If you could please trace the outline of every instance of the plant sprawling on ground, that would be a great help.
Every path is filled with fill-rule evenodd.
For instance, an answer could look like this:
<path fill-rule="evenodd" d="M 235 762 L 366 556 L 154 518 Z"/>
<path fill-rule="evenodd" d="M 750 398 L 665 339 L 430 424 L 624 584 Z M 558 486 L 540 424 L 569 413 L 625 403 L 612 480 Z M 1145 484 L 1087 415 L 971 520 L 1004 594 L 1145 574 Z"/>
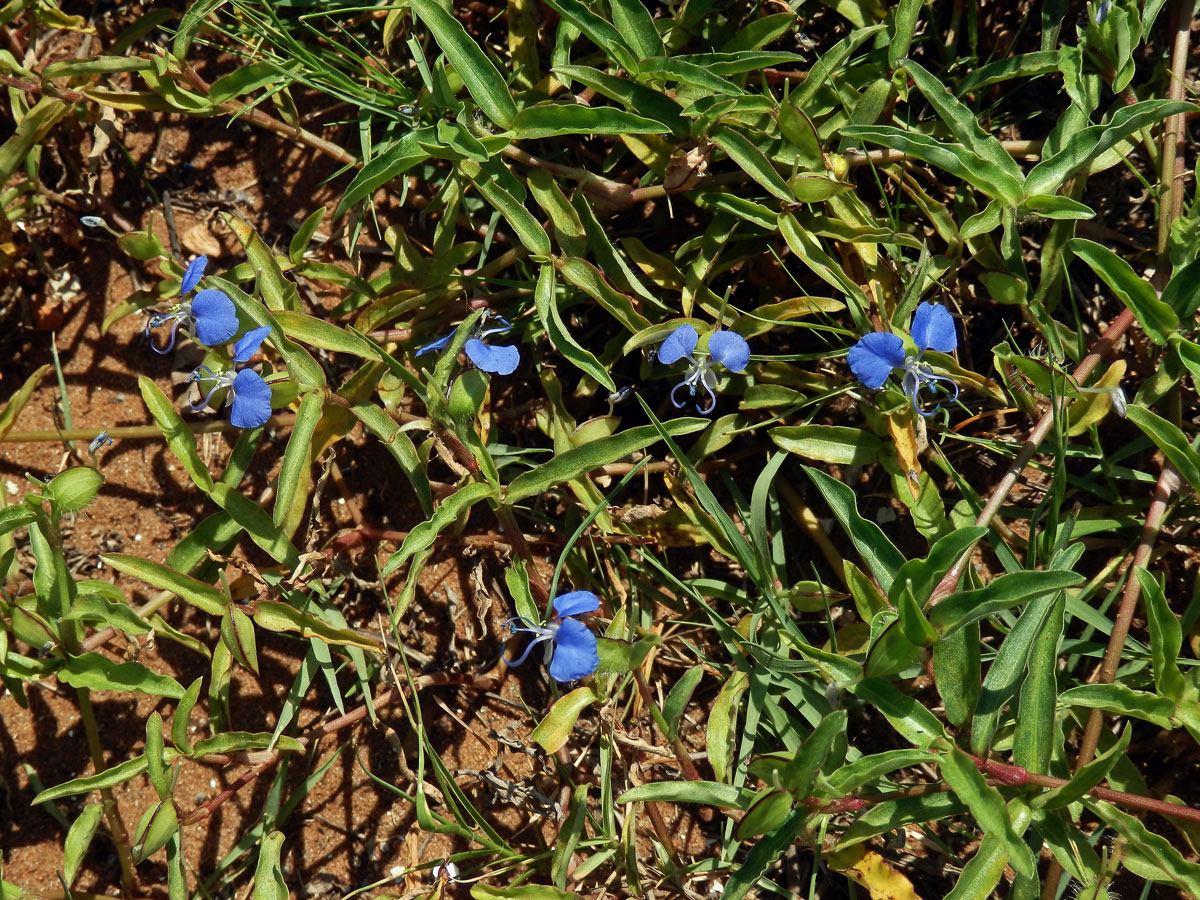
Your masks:
<path fill-rule="evenodd" d="M 1193 491 L 1200 488 L 1200 214 L 1189 129 L 1191 3 L 1166 0 L 981 4 L 920 0 L 396 2 L 199 0 L 177 10 L 13 0 L 0 9 L 0 69 L 15 122 L 0 149 L 0 271 L 40 278 L 58 229 L 135 276 L 88 342 L 132 334 L 127 359 L 147 411 L 141 425 L 72 422 L 61 360 L 24 372 L 0 419 L 0 441 L 62 440 L 72 464 L 0 497 L 0 676 L 13 709 L 54 685 L 87 737 L 91 769 L 46 786 L 25 758 L 16 821 L 40 807 L 62 819 L 55 882 L 95 892 L 283 900 L 320 871 L 295 844 L 301 809 L 365 734 L 388 734 L 398 769 L 358 756 L 367 787 L 417 839 L 401 865 L 376 868 L 341 893 L 529 898 L 632 896 L 1014 897 L 1200 896 L 1200 636 Z M 203 140 L 160 181 L 121 142 L 137 129 L 179 127 L 268 135 L 282 181 L 260 183 L 261 215 L 213 212 L 206 223 L 227 243 L 182 249 L 174 218 L 184 178 L 206 177 Z M 134 440 L 163 446 L 200 512 L 169 547 L 103 554 L 96 579 L 70 564 L 77 520 L 105 496 L 107 459 Z M 97 698 L 154 698 L 132 753 L 117 752 Z M 13 429 L 51 369 L 57 370 L 63 428 L 40 436 Z M 469 571 L 470 603 L 440 601 L 432 568 L 447 559 Z M 214 797 L 183 790 L 189 772 L 219 763 L 235 773 Z M 498 759 L 487 773 L 449 763 L 451 749 L 476 740 Z M 206 836 L 233 804 L 250 804 L 221 857 Z M 139 221 L 104 187 L 121 181 L 143 198 Z M 232 697 L 247 681 L 261 684 L 262 707 L 247 713 Z M 271 213 L 283 190 L 302 215 L 285 222 Z M 9 292 L 12 321 L 34 322 Z M 368 458 L 365 484 L 342 472 Z M 3 880 L 4 898 L 38 892 Z"/>

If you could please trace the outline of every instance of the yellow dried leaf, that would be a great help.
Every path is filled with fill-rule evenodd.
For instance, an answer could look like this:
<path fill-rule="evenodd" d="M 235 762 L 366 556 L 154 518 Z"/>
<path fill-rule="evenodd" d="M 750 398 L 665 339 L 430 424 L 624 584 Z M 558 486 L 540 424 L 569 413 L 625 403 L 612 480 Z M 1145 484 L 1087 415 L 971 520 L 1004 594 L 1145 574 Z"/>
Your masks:
<path fill-rule="evenodd" d="M 895 443 L 897 463 L 901 472 L 905 475 L 905 481 L 911 493 L 914 502 L 919 501 L 919 477 L 922 471 L 919 455 L 920 451 L 916 433 L 913 424 L 913 413 L 906 407 L 902 414 L 889 416 L 887 420 L 889 433 Z"/>

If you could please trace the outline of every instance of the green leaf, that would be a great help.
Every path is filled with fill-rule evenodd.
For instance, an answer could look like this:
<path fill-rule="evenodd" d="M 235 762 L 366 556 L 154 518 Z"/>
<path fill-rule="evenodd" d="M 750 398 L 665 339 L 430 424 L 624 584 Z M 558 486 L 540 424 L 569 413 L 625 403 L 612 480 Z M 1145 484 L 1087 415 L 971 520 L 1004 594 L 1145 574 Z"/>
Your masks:
<path fill-rule="evenodd" d="M 325 643 L 361 648 L 382 655 L 385 649 L 381 644 L 350 629 L 336 627 L 315 615 L 298 610 L 286 603 L 274 600 L 261 600 L 252 604 L 252 613 L 255 623 L 265 630 L 275 632 L 296 632 L 305 638 L 316 638 Z"/>
<path fill-rule="evenodd" d="M 163 722 L 160 714 L 156 710 L 148 718 L 146 724 L 146 748 L 145 752 L 148 766 L 148 777 L 161 800 L 170 794 L 171 779 L 164 753 L 164 743 L 162 731 Z"/>
<path fill-rule="evenodd" d="M 886 593 L 890 589 L 894 575 L 905 562 L 904 557 L 889 540 L 876 523 L 863 519 L 857 510 L 855 492 L 851 487 L 818 470 L 805 466 L 804 470 L 813 481 L 851 539 L 871 574 Z"/>
<path fill-rule="evenodd" d="M 172 742 L 179 751 L 185 755 L 191 755 L 193 748 L 188 731 L 190 715 L 198 698 L 204 678 L 198 677 L 188 688 L 178 703 L 172 721 L 171 732 Z"/>
<path fill-rule="evenodd" d="M 421 141 L 435 139 L 436 131 L 431 127 L 408 132 L 394 145 L 377 155 L 363 166 L 348 185 L 335 209 L 333 218 L 337 220 L 348 210 L 374 194 L 377 189 L 430 158 L 430 153 L 420 145 Z"/>
<path fill-rule="evenodd" d="M 736 840 L 744 841 L 754 836 L 764 834 L 778 828 L 784 821 L 792 810 L 796 800 L 790 792 L 782 790 L 765 791 L 752 805 L 743 818 L 737 825 L 734 835 Z"/>
<path fill-rule="evenodd" d="M 668 727 L 668 738 L 672 740 L 678 737 L 684 711 L 688 705 L 696 687 L 702 679 L 704 674 L 704 665 L 697 665 L 688 669 L 672 687 L 663 703 L 662 710 L 662 716 Z"/>
<path fill-rule="evenodd" d="M 779 229 L 792 252 L 821 278 L 850 298 L 849 309 L 857 330 L 861 332 L 873 330 L 865 312 L 870 306 L 861 287 L 845 274 L 840 264 L 824 251 L 816 238 L 801 226 L 797 218 L 791 213 L 781 213 L 778 220 Z"/>
<path fill-rule="evenodd" d="M 54 502 L 61 514 L 77 513 L 85 508 L 95 496 L 105 481 L 104 477 L 97 469 L 87 466 L 75 466 L 67 469 L 56 476 L 46 484 L 43 493 Z"/>
<path fill-rule="evenodd" d="M 1182 629 L 1179 621 L 1168 605 L 1163 587 L 1155 576 L 1141 565 L 1133 569 L 1143 593 L 1143 601 L 1147 612 L 1151 641 L 1151 657 L 1157 693 L 1177 703 L 1183 701 L 1186 683 L 1178 662 L 1182 641 Z"/>
<path fill-rule="evenodd" d="M 53 97 L 43 96 L 30 108 L 26 111 L 15 131 L 9 132 L 10 136 L 0 147 L 0 185 L 7 185 L 15 172 L 22 164 L 33 148 L 38 145 L 60 119 L 67 115 L 75 107 Z"/>
<path fill-rule="evenodd" d="M 796 199 L 788 184 L 763 153 L 743 134 L 725 125 L 717 125 L 710 131 L 710 138 L 718 146 L 741 168 L 762 187 L 777 198 L 789 203 Z"/>
<path fill-rule="evenodd" d="M 165 846 L 170 838 L 180 829 L 174 802 L 171 798 L 166 798 L 149 807 L 143 815 L 134 833 L 131 850 L 134 863 L 139 864 Z"/>
<path fill-rule="evenodd" d="M 476 900 L 580 900 L 579 894 L 547 885 L 531 884 L 525 884 L 518 887 L 496 887 L 477 882 L 471 885 L 470 896 Z"/>
<path fill-rule="evenodd" d="M 996 889 L 1004 875 L 1009 861 L 1009 850 L 1003 838 L 997 834 L 988 833 L 980 840 L 978 849 L 964 867 L 953 888 L 946 896 L 945 900 L 988 900 L 996 896 Z M 1017 875 L 1017 882 L 1025 876 Z"/>
<path fill-rule="evenodd" d="M 1059 646 L 1062 638 L 1065 618 L 1065 598 L 1056 598 L 1053 607 L 1031 649 L 1026 677 L 1021 689 L 1013 742 L 1013 762 L 1037 774 L 1048 774 L 1054 751 L 1056 726 L 1055 715 L 1058 697 Z"/>
<path fill-rule="evenodd" d="M 651 782 L 639 785 L 621 794 L 617 799 L 617 803 L 650 802 L 692 803 L 730 809 L 748 809 L 755 799 L 755 792 L 722 783 L 706 781 L 675 781 L 671 782 Z"/>
<path fill-rule="evenodd" d="M 799 798 L 810 797 L 819 772 L 826 768 L 835 768 L 837 760 L 827 762 L 830 754 L 839 739 L 845 736 L 848 719 L 846 710 L 835 710 L 821 718 L 813 732 L 806 738 L 793 759 L 786 767 L 783 774 L 784 785 L 790 793 Z"/>
<path fill-rule="evenodd" d="M 270 311 L 261 303 L 244 292 L 235 283 L 216 276 L 209 276 L 208 281 L 215 287 L 220 289 L 232 300 L 243 323 L 255 327 L 269 326 L 271 330 L 270 342 L 279 353 L 287 367 L 288 373 L 302 385 L 312 388 L 323 389 L 326 383 L 324 370 L 307 350 L 288 338 Z"/>
<path fill-rule="evenodd" d="M 213 82 L 207 93 L 208 100 L 214 104 L 221 104 L 227 101 L 280 81 L 283 76 L 275 65 L 263 61 L 243 66 Z"/>
<path fill-rule="evenodd" d="M 462 161 L 459 168 L 470 178 L 479 192 L 507 221 L 524 247 L 536 256 L 549 257 L 553 251 L 549 237 L 539 220 L 513 195 L 492 178 L 491 173 L 484 171 L 474 162 Z"/>
<path fill-rule="evenodd" d="M 183 465 L 195 485 L 206 493 L 213 489 L 213 479 L 206 466 L 200 458 L 194 436 L 188 429 L 172 403 L 149 377 L 140 376 L 138 382 L 141 393 L 146 404 L 172 450 Z"/>
<path fill-rule="evenodd" d="M 908 742 L 922 750 L 948 742 L 944 727 L 935 715 L 913 698 L 901 692 L 894 684 L 879 678 L 867 678 L 851 688 L 856 697 L 874 706 Z"/>
<path fill-rule="evenodd" d="M 1005 806 L 1005 802 L 998 789 L 989 785 L 970 757 L 954 746 L 941 760 L 941 771 L 954 792 L 968 807 L 979 825 L 986 834 L 993 835 L 1000 840 L 1014 870 L 1024 876 L 1032 876 L 1035 870 L 1035 862 L 1031 851 L 1016 832 Z"/>
<path fill-rule="evenodd" d="M 315 391 L 305 395 L 297 412 L 295 424 L 281 463 L 273 512 L 274 524 L 283 528 L 286 533 L 294 533 L 306 503 L 310 483 L 313 447 L 312 443 L 313 435 L 322 416 L 323 398 Z"/>
<path fill-rule="evenodd" d="M 1024 195 L 1020 181 L 1013 179 L 1007 167 L 997 166 L 994 162 L 982 159 L 960 144 L 942 143 L 929 136 L 892 126 L 848 126 L 841 131 L 841 137 L 873 143 L 898 151 L 937 167 L 971 185 L 990 198 L 997 199 L 1014 208 L 1020 205 Z"/>
<path fill-rule="evenodd" d="M 576 724 L 578 717 L 586 707 L 600 700 L 593 689 L 587 685 L 574 690 L 560 698 L 554 703 L 549 712 L 530 734 L 530 739 L 539 744 L 548 753 L 555 753 L 566 744 Z"/>
<path fill-rule="evenodd" d="M 243 609 L 236 604 L 230 604 L 220 624 L 221 639 L 236 661 L 255 675 L 260 676 L 253 622 Z"/>
<path fill-rule="evenodd" d="M 724 900 L 741 900 L 759 880 L 769 867 L 785 850 L 796 842 L 811 815 L 811 810 L 802 805 L 792 811 L 775 830 L 755 843 L 743 862 L 733 868 L 731 875 L 721 895 Z"/>
<path fill-rule="evenodd" d="M 1141 429 L 1162 451 L 1164 455 L 1195 491 L 1200 491 L 1200 455 L 1189 443 L 1183 432 L 1172 423 L 1139 405 L 1129 405 L 1126 412 L 1126 417 Z"/>
<path fill-rule="evenodd" d="M 741 697 L 749 687 L 749 680 L 746 671 L 734 670 L 726 681 L 710 709 L 706 729 L 706 745 L 708 749 L 710 764 L 718 781 L 726 782 L 731 779 L 733 770 L 735 738 L 737 733 L 736 725 Z"/>
<path fill-rule="evenodd" d="M 504 495 L 504 503 L 512 504 L 532 496 L 543 494 L 553 487 L 570 481 L 648 447 L 659 439 L 659 433 L 652 424 L 634 427 L 558 454 L 547 463 L 520 475 L 509 484 Z M 708 420 L 697 418 L 677 418 L 663 424 L 669 436 L 688 435 L 709 426 Z"/>
<path fill-rule="evenodd" d="M 832 789 L 843 795 L 854 793 L 860 788 L 894 771 L 912 766 L 923 766 L 936 762 L 939 757 L 935 754 L 926 750 L 907 748 L 885 751 L 860 758 L 854 762 L 843 766 L 829 775 L 828 780 Z"/>
<path fill-rule="evenodd" d="M 283 310 L 275 314 L 276 321 L 287 336 L 311 346 L 330 351 L 349 354 L 363 359 L 374 360 L 378 359 L 379 355 L 371 344 L 357 334 L 337 326 L 325 320 L 297 312 Z"/>
<path fill-rule="evenodd" d="M 807 459 L 843 465 L 864 465 L 879 461 L 884 450 L 882 441 L 863 429 L 841 426 L 812 425 L 778 427 L 770 430 L 769 436 L 782 449 Z"/>
<path fill-rule="evenodd" d="M 616 386 L 607 370 L 592 353 L 577 343 L 570 334 L 558 310 L 555 288 L 555 272 L 553 264 L 546 264 L 541 267 L 535 293 L 535 303 L 539 317 L 556 349 L 566 358 L 611 392 L 616 391 Z"/>
<path fill-rule="evenodd" d="M 868 840 L 874 836 L 902 829 L 904 825 L 918 822 L 928 824 L 948 817 L 961 815 L 967 811 L 967 806 L 951 792 L 940 792 L 878 803 L 859 816 L 841 836 L 836 847 L 840 849 Z"/>
<path fill-rule="evenodd" d="M 1083 580 L 1082 576 L 1070 571 L 1045 570 L 1013 572 L 1000 576 L 983 588 L 958 593 L 944 600 L 931 610 L 929 617 L 932 624 L 945 636 L 970 623 L 1018 605 L 1078 584 Z"/>
<path fill-rule="evenodd" d="M 35 521 L 37 515 L 25 505 L 6 507 L 0 511 L 0 535 L 5 535 L 20 528 L 25 527 Z"/>
<path fill-rule="evenodd" d="M 658 120 L 645 117 L 609 106 L 588 107 L 572 103 L 561 103 L 549 102 L 526 107 L 518 113 L 512 127 L 514 139 L 525 140 L 541 139 L 569 134 L 602 135 L 643 134 L 660 134 L 669 132 L 670 128 Z"/>
<path fill-rule="evenodd" d="M 43 790 L 30 802 L 31 807 L 64 797 L 117 786 L 143 774 L 147 769 L 147 761 L 143 754 L 93 775 L 77 778 L 51 788 Z"/>
<path fill-rule="evenodd" d="M 288 900 L 290 893 L 283 876 L 281 864 L 281 856 L 285 835 L 279 831 L 273 831 L 263 839 L 254 877 L 253 900 Z"/>
<path fill-rule="evenodd" d="M 1200 304 L 1200 258 L 1193 260 L 1183 267 L 1174 271 L 1161 297 L 1162 301 L 1175 310 L 1181 321 L 1191 320 Z"/>
<path fill-rule="evenodd" d="M 1067 248 L 1091 267 L 1128 309 L 1133 312 L 1146 334 L 1157 344 L 1165 345 L 1169 336 L 1179 330 L 1179 318 L 1172 307 L 1158 298 L 1150 284 L 1136 274 L 1128 263 L 1105 246 L 1090 240 L 1076 238 L 1068 241 Z"/>
<path fill-rule="evenodd" d="M 155 587 L 175 593 L 186 602 L 211 615 L 223 616 L 227 603 L 225 595 L 216 588 L 161 564 L 148 560 L 122 554 L 103 554 L 100 559 L 118 571 L 137 578 Z"/>
<path fill-rule="evenodd" d="M 410 7 L 429 29 L 440 48 L 452 64 L 478 106 L 495 124 L 504 129 L 511 129 L 518 111 L 502 75 L 456 18 L 435 0 L 410 0 Z"/>
<path fill-rule="evenodd" d="M 495 495 L 491 486 L 481 482 L 474 482 L 459 488 L 438 506 L 431 517 L 414 527 L 404 540 L 398 552 L 391 557 L 382 569 L 381 577 L 385 577 L 395 571 L 411 557 L 431 547 L 439 534 L 453 523 L 476 503 L 484 499 L 494 499 Z"/>
<path fill-rule="evenodd" d="M 1149 692 L 1136 690 L 1122 684 L 1084 684 L 1065 691 L 1058 697 L 1060 706 L 1066 708 L 1077 706 L 1102 710 L 1111 714 L 1136 717 L 1153 723 L 1165 729 L 1174 729 L 1173 718 L 1177 704 L 1168 698 Z"/>
<path fill-rule="evenodd" d="M 274 254 L 249 223 L 232 214 L 224 214 L 223 219 L 239 239 L 246 251 L 248 261 L 255 275 L 257 293 L 261 294 L 267 307 L 274 311 L 290 310 L 299 311 L 300 299 L 296 286 L 285 278 L 280 265 Z"/>
<path fill-rule="evenodd" d="M 1004 639 L 984 679 L 980 696 L 972 722 L 970 749 L 973 754 L 982 757 L 988 756 L 992 740 L 999 725 L 1002 713 L 1017 689 L 1026 668 L 1032 646 L 1056 603 L 1057 598 L 1046 598 L 1026 606 L 1016 624 Z"/>
<path fill-rule="evenodd" d="M 303 220 L 297 229 L 289 245 L 289 258 L 294 265 L 299 265 L 302 261 L 307 250 L 318 228 L 328 213 L 327 209 L 323 204 L 319 206 Z"/>
<path fill-rule="evenodd" d="M 21 386 L 13 395 L 0 413 L 0 440 L 4 439 L 12 429 L 18 417 L 28 403 L 35 389 L 47 372 L 53 367 L 50 363 L 38 368 L 23 382 Z"/>
<path fill-rule="evenodd" d="M 75 599 L 68 614 L 62 618 L 68 621 L 86 621 L 112 627 L 129 635 L 141 635 L 149 633 L 154 629 L 125 603 L 116 601 L 97 593 L 80 593 Z"/>
<path fill-rule="evenodd" d="M 665 49 L 656 27 L 654 19 L 639 0 L 610 0 L 609 6 L 614 24 L 631 49 L 642 59 L 664 55 Z"/>
<path fill-rule="evenodd" d="M 1140 821 L 1108 802 L 1089 801 L 1089 805 L 1100 819 L 1122 839 L 1122 864 L 1132 873 L 1142 878 L 1174 885 L 1186 896 L 1200 896 L 1200 865 L 1184 858 L 1177 846 L 1167 839 L 1148 830 Z"/>
<path fill-rule="evenodd" d="M 957 142 L 976 158 L 979 167 L 988 169 L 1000 192 L 998 196 L 1012 206 L 1018 205 L 1023 195 L 1023 175 L 1020 168 L 997 138 L 983 130 L 976 115 L 953 95 L 942 82 L 913 60 L 907 58 L 899 64 L 934 108 Z"/>
<path fill-rule="evenodd" d="M 611 24 L 592 11 L 588 5 L 577 0 L 547 0 L 548 5 L 557 11 L 561 16 L 574 24 L 601 50 L 610 54 L 616 53 L 631 62 L 635 61 L 636 55 L 631 47 L 626 43 L 622 34 Z"/>
<path fill-rule="evenodd" d="M 1086 220 L 1095 217 L 1095 211 L 1085 204 L 1067 197 L 1040 195 L 1026 198 L 1025 209 L 1042 217 L 1054 220 Z"/>
<path fill-rule="evenodd" d="M 64 840 L 63 879 L 68 888 L 72 884 L 94 835 L 104 811 L 100 804 L 92 803 L 86 805 L 72 824 Z"/>
<path fill-rule="evenodd" d="M 682 108 L 675 100 L 656 90 L 625 78 L 620 78 L 586 66 L 565 65 L 554 67 L 553 71 L 561 77 L 578 80 L 598 93 L 623 104 L 633 110 L 640 116 L 648 117 L 663 124 L 673 134 L 686 134 L 689 129 L 688 123 L 682 116 Z"/>
<path fill-rule="evenodd" d="M 424 515 L 428 516 L 434 511 L 429 481 L 417 450 L 408 434 L 400 430 L 400 426 L 382 408 L 367 404 L 357 404 L 352 409 L 353 413 L 392 456 L 406 476 L 414 490 Z"/>
<path fill-rule="evenodd" d="M 132 692 L 175 699 L 181 698 L 185 692 L 184 688 L 173 678 L 155 673 L 140 663 L 132 662 L 118 664 L 97 653 L 84 653 L 76 656 L 68 656 L 58 674 L 59 680 L 72 686 L 97 690 L 108 690 L 126 693 Z"/>
<path fill-rule="evenodd" d="M 1060 52 L 1056 50 L 1043 50 L 1008 56 L 974 68 L 958 85 L 958 95 L 964 95 L 988 85 L 1016 78 L 1030 78 L 1059 71 Z"/>
<path fill-rule="evenodd" d="M 300 564 L 300 555 L 287 534 L 275 525 L 270 516 L 256 503 L 224 483 L 217 483 L 210 494 L 215 503 L 227 512 L 246 532 L 251 539 L 274 559 L 293 572 Z"/>
<path fill-rule="evenodd" d="M 678 56 L 642 59 L 636 63 L 640 75 L 681 83 L 693 90 L 707 91 L 711 94 L 733 97 L 742 96 L 745 92 L 736 84 L 711 72 L 706 66 L 686 61 Z M 691 112 L 696 113 L 695 106 Z"/>
<path fill-rule="evenodd" d="M 227 755 L 242 751 L 264 749 L 273 745 L 283 752 L 303 752 L 307 746 L 295 738 L 287 736 L 282 736 L 276 739 L 271 733 L 263 732 L 254 733 L 226 731 L 196 743 L 193 749 L 193 757 L 199 759 L 209 754 Z"/>
<path fill-rule="evenodd" d="M 577 258 L 569 258 L 557 264 L 565 279 L 594 298 L 623 326 L 631 333 L 637 333 L 650 326 L 650 321 L 634 308 L 629 296 L 617 290 L 595 266 L 585 260 Z"/>
<path fill-rule="evenodd" d="M 1107 123 L 1086 127 L 1073 133 L 1061 151 L 1041 161 L 1030 170 L 1025 179 L 1025 192 L 1027 196 L 1047 195 L 1056 193 L 1062 184 L 1073 175 L 1086 169 L 1104 153 L 1143 128 L 1175 114 L 1194 111 L 1196 107 L 1191 103 L 1158 99 L 1143 101 L 1119 108 Z"/>
<path fill-rule="evenodd" d="M 1048 810 L 1059 809 L 1079 801 L 1093 788 L 1106 778 L 1116 764 L 1124 758 L 1132 736 L 1132 728 L 1128 723 L 1120 736 L 1106 751 L 1099 755 L 1091 762 L 1074 773 L 1066 783 L 1034 797 L 1031 804 L 1035 809 Z"/>

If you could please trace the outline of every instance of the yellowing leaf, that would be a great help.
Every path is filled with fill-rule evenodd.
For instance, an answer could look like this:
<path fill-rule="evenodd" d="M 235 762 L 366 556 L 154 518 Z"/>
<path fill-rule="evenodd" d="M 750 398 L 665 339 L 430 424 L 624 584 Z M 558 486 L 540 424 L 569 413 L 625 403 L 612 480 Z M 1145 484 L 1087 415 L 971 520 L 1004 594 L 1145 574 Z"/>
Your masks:
<path fill-rule="evenodd" d="M 866 889 L 873 900 L 921 900 L 910 881 L 902 874 L 894 869 L 876 852 L 867 850 L 861 845 L 853 845 L 826 858 L 829 865 L 860 886 Z"/>
<path fill-rule="evenodd" d="M 1085 433 L 1090 426 L 1102 420 L 1108 413 L 1112 406 L 1112 396 L 1109 391 L 1104 390 L 1097 392 L 1083 392 L 1071 402 L 1068 412 L 1069 422 L 1068 435 L 1072 437 Z M 1118 386 L 1126 371 L 1127 365 L 1124 359 L 1117 359 L 1094 386 L 1098 388 L 1112 388 Z"/>

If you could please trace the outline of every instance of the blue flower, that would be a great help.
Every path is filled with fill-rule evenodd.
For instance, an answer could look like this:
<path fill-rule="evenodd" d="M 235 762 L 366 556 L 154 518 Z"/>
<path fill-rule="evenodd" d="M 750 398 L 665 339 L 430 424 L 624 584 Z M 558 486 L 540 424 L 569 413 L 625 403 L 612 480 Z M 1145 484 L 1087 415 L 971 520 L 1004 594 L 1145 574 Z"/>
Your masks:
<path fill-rule="evenodd" d="M 693 354 L 699 339 L 698 332 L 689 324 L 682 324 L 668 336 L 659 349 L 658 356 L 659 361 L 668 365 L 687 358 L 689 365 L 685 378 L 671 391 L 671 401 L 676 408 L 681 408 L 685 405 L 675 397 L 682 388 L 687 387 L 691 396 L 695 397 L 697 386 L 703 387 L 708 394 L 709 400 L 707 405 L 700 409 L 701 414 L 707 414 L 715 408 L 717 376 L 712 368 L 719 363 L 731 372 L 741 373 L 749 362 L 750 353 L 747 341 L 735 332 L 722 329 L 712 334 L 708 342 L 708 356 L 697 359 Z"/>
<path fill-rule="evenodd" d="M 944 306 L 923 301 L 918 307 L 913 319 L 911 333 L 918 350 L 916 356 L 906 356 L 902 338 L 889 332 L 874 332 L 863 336 L 849 352 L 847 361 L 854 375 L 868 388 L 879 390 L 896 368 L 902 371 L 902 388 L 917 413 L 924 417 L 932 416 L 941 408 L 940 400 L 928 411 L 921 408 L 920 391 L 928 385 L 934 392 L 943 391 L 951 392 L 951 403 L 958 398 L 959 388 L 952 378 L 935 374 L 929 365 L 922 363 L 923 354 L 929 349 L 948 354 L 957 348 L 957 339 L 952 316 Z"/>
<path fill-rule="evenodd" d="M 571 617 L 593 612 L 599 608 L 599 600 L 593 593 L 586 591 L 574 591 L 555 598 L 553 604 L 555 615 L 549 625 L 538 625 L 523 617 L 516 617 L 507 623 L 513 632 L 526 632 L 535 636 L 520 657 L 507 664 L 514 667 L 523 663 L 537 644 L 547 642 L 545 659 L 549 661 L 549 675 L 558 682 L 567 682 L 581 679 L 594 673 L 599 664 L 596 637 L 586 625 Z M 520 627 L 511 623 L 520 622 Z"/>
<path fill-rule="evenodd" d="M 519 349 L 515 346 L 491 346 L 484 343 L 482 339 L 491 335 L 508 331 L 512 324 L 501 316 L 494 316 L 502 325 L 484 329 L 481 327 L 486 317 L 480 317 L 477 334 L 465 342 L 464 351 L 473 364 L 478 368 L 489 373 L 505 375 L 511 374 L 518 366 L 520 359 Z M 457 331 L 457 326 L 446 335 L 416 350 L 415 356 L 420 356 L 426 353 L 442 351 L 450 343 Z"/>
<path fill-rule="evenodd" d="M 115 443 L 106 430 L 103 430 L 95 436 L 89 444 L 88 449 L 89 453 L 94 454 L 102 448 L 106 446 L 111 446 Z"/>
<path fill-rule="evenodd" d="M 151 315 L 144 332 L 148 338 L 151 330 L 171 322 L 169 341 L 163 350 L 151 345 L 157 353 L 166 354 L 173 349 L 178 329 L 181 324 L 186 323 L 190 334 L 205 345 L 216 346 L 229 340 L 237 332 L 239 325 L 234 304 L 224 292 L 214 289 L 200 291 L 190 300 L 183 300 L 167 313 Z M 203 276 L 207 263 L 207 256 L 197 256 L 187 267 L 181 281 L 181 296 L 185 296 L 195 288 Z"/>
<path fill-rule="evenodd" d="M 200 365 L 192 373 L 188 382 L 208 381 L 212 383 L 201 403 L 191 403 L 192 411 L 199 411 L 207 406 L 215 393 L 223 389 L 228 391 L 224 405 L 231 406 L 230 423 L 239 428 L 254 428 L 265 424 L 271 415 L 271 388 L 258 372 L 251 369 L 227 370 L 219 374 L 215 373 L 208 366 Z M 263 326 L 248 332 L 235 344 L 233 358 L 235 364 L 248 362 L 258 350 L 266 336 L 271 332 L 271 326 Z"/>

